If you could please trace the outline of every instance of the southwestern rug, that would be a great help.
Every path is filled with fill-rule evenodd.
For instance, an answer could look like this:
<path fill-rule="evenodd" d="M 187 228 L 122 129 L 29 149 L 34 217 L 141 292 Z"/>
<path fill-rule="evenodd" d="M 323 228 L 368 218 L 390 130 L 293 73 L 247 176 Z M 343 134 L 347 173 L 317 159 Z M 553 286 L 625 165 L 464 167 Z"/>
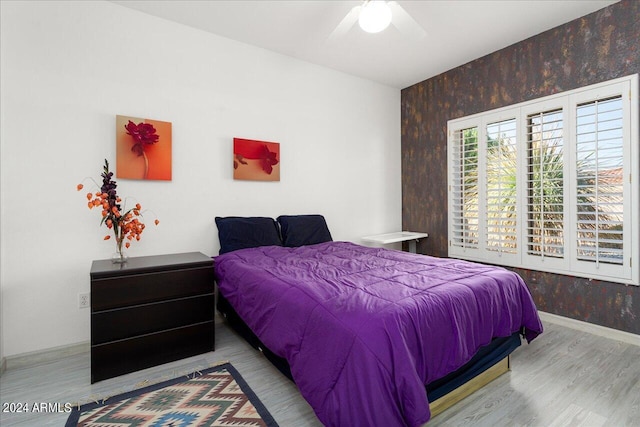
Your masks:
<path fill-rule="evenodd" d="M 87 426 L 169 426 L 173 427 L 202 426 L 223 427 L 227 426 L 242 427 L 278 427 L 277 423 L 235 368 L 229 362 L 200 371 L 95 402 L 88 403 L 74 408 L 67 421 L 66 427 Z"/>

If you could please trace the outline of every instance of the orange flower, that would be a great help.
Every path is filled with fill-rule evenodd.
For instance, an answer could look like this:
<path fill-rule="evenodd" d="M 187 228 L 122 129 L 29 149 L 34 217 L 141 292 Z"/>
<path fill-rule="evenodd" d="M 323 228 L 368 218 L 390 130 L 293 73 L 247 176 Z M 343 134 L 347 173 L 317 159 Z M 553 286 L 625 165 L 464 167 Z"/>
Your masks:
<path fill-rule="evenodd" d="M 122 200 L 116 193 L 116 183 L 113 179 L 113 173 L 109 171 L 109 165 L 105 159 L 104 171 L 101 175 L 102 179 L 102 187 L 94 193 L 87 193 L 87 206 L 91 209 L 100 206 L 102 219 L 100 223 L 105 225 L 108 229 L 113 230 L 111 235 L 104 236 L 103 240 L 110 240 L 112 236 L 115 238 L 119 252 L 122 247 L 123 239 L 128 239 L 124 247 L 129 248 L 134 238 L 139 241 L 145 226 L 138 218 L 142 219 L 142 207 L 140 203 L 136 203 L 134 207 L 130 208 L 126 208 L 126 202 L 121 205 Z M 77 185 L 77 191 L 83 190 L 84 186 L 82 183 Z M 155 219 L 155 224 L 159 225 L 159 220 Z"/>

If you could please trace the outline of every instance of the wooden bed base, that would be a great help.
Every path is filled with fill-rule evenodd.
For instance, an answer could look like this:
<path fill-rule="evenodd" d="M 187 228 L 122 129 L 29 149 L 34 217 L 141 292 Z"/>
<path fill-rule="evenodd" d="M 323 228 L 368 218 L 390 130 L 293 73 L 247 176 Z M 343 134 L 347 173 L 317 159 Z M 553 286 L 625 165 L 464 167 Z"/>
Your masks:
<path fill-rule="evenodd" d="M 430 409 L 432 418 L 443 412 L 468 396 L 479 390 L 492 381 L 510 370 L 510 356 L 507 356 L 487 370 L 445 395 L 430 403 Z"/>

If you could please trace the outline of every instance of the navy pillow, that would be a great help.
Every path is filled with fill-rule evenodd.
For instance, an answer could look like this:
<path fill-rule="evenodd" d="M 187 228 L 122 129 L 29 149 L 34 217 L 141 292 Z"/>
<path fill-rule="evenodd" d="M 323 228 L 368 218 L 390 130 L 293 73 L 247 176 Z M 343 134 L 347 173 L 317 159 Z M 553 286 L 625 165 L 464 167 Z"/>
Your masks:
<path fill-rule="evenodd" d="M 305 245 L 311 245 L 325 242 L 332 241 L 332 237 L 329 231 L 325 220 L 322 215 L 298 215 L 290 216 L 288 215 L 278 216 L 277 220 L 280 225 L 284 246 L 289 247 L 297 247 Z"/>
<path fill-rule="evenodd" d="M 282 241 L 280 237 L 277 223 L 274 219 L 266 217 L 216 217 L 215 220 L 218 230 L 220 245 L 220 254 L 222 254 L 240 249 L 275 245 L 282 246 Z"/>

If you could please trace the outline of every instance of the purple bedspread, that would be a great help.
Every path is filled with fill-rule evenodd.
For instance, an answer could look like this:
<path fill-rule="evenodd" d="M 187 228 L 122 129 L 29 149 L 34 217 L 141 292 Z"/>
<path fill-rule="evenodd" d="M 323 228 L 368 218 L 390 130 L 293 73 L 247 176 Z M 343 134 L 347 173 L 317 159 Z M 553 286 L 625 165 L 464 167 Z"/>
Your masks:
<path fill-rule="evenodd" d="M 329 242 L 316 245 L 291 248 L 272 246 L 238 250 L 216 257 L 216 273 L 219 289 L 241 317 L 268 348 L 289 362 L 293 377 L 304 398 L 311 404 L 321 422 L 327 426 L 420 426 L 431 418 L 424 384 L 442 377 L 467 363 L 480 347 L 489 343 L 493 337 L 505 337 L 524 328 L 526 340 L 530 341 L 542 332 L 542 325 L 527 287 L 518 275 L 506 269 L 458 260 L 437 258 L 386 249 L 365 247 L 346 242 Z"/>

